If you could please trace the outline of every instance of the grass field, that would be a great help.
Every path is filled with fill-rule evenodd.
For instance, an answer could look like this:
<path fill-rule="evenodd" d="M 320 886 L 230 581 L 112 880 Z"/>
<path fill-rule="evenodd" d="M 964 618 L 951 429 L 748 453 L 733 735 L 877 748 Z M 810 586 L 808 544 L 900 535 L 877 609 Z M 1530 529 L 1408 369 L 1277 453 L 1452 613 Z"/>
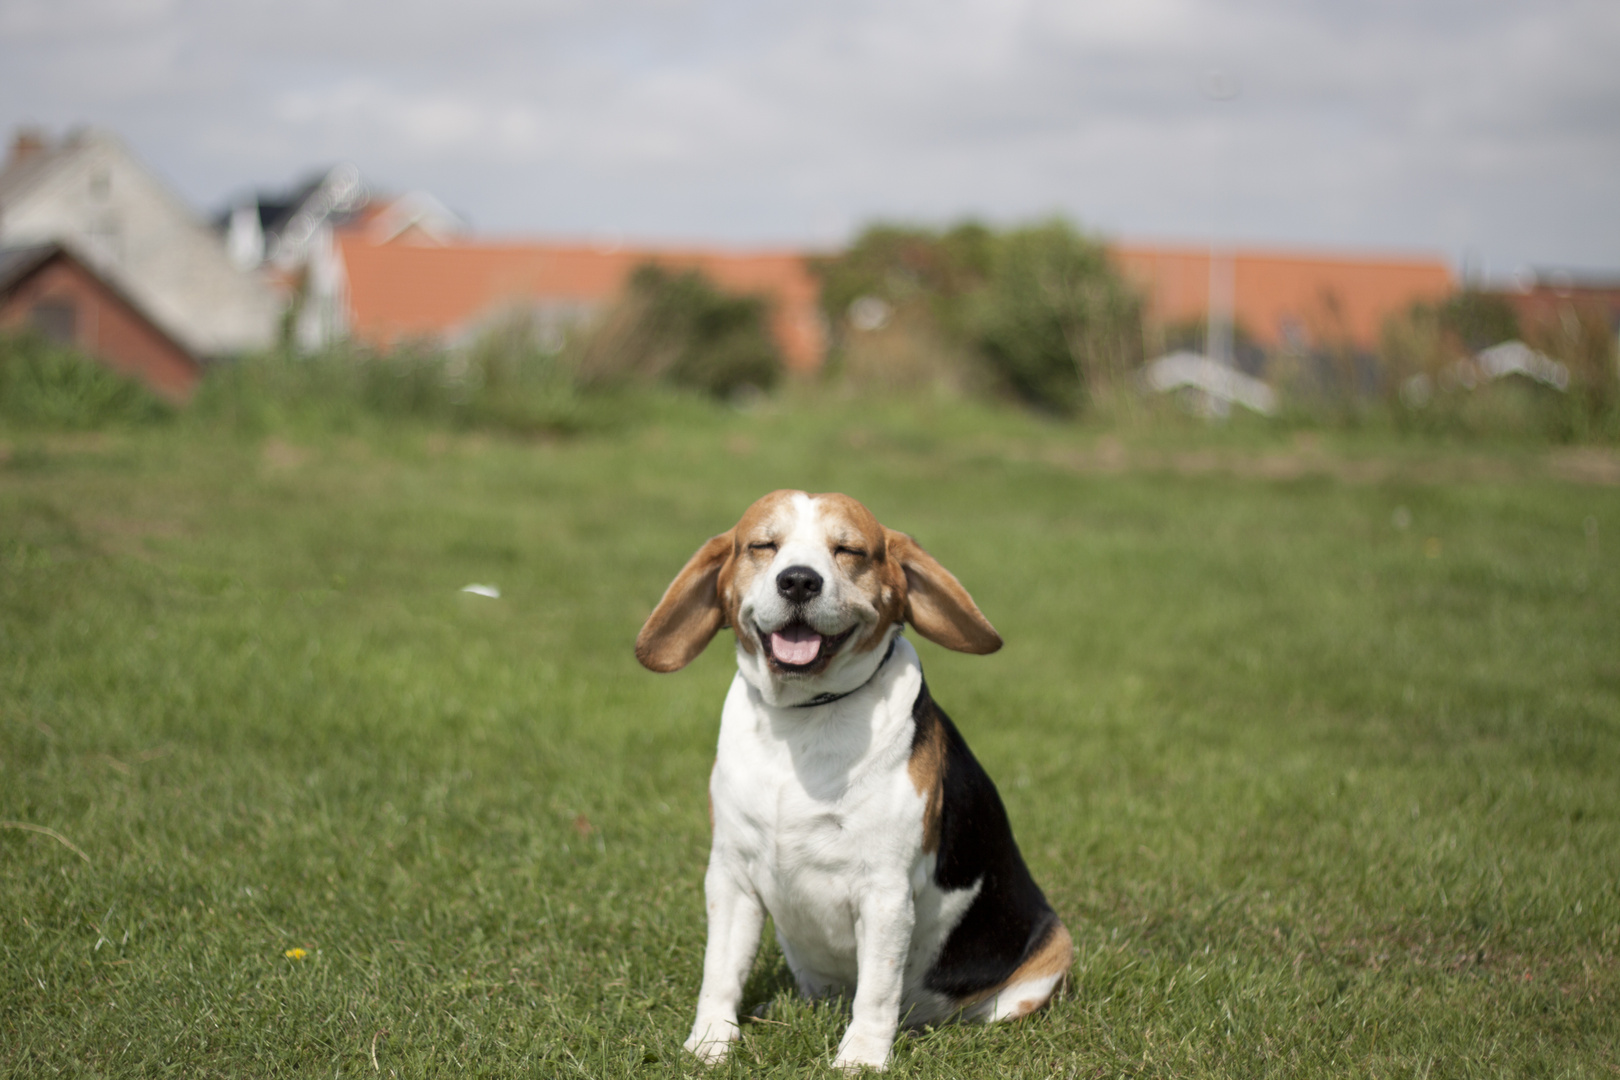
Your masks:
<path fill-rule="evenodd" d="M 0 431 L 0 919 L 0 1072 L 14 1075 L 353 1076 L 659 1076 L 701 1072 L 681 1051 L 700 979 L 706 781 L 731 654 L 721 643 L 680 675 L 651 676 L 632 659 L 633 634 L 685 556 L 769 488 L 847 491 L 923 543 L 962 579 L 1008 642 L 993 658 L 964 657 L 920 644 L 931 685 L 999 784 L 1029 863 L 1078 941 L 1072 985 L 1049 1011 L 1014 1026 L 943 1029 L 900 1040 L 896 1076 L 1614 1076 L 1620 1065 L 1620 503 L 1613 455 L 1435 446 L 1351 433 L 1312 439 L 1241 425 L 1096 432 L 965 407 L 853 408 L 822 402 L 750 413 L 669 402 L 621 431 L 530 443 L 416 427 L 245 436 L 185 425 L 67 436 Z M 718 1076 L 824 1075 L 844 1022 L 837 1007 L 796 1003 L 774 944 L 765 947 L 747 1001 L 772 1006 Z M 459 592 L 473 582 L 499 585 L 499 601 Z"/>

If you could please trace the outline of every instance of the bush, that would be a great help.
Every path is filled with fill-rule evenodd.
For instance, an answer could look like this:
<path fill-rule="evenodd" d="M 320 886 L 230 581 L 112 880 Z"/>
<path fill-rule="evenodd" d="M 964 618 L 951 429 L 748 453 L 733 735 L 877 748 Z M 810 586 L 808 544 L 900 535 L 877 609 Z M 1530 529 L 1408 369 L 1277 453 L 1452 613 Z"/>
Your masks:
<path fill-rule="evenodd" d="M 584 386 L 605 386 L 629 383 L 662 383 L 724 397 L 748 387 L 769 390 L 780 378 L 783 362 L 768 329 L 766 301 L 756 297 L 740 297 L 720 292 L 700 271 L 671 271 L 651 263 L 634 271 L 625 295 L 580 348 L 577 375 Z"/>
<path fill-rule="evenodd" d="M 952 396 L 989 389 L 982 362 L 970 338 L 967 299 L 989 278 L 994 234 L 981 224 L 967 221 L 943 232 L 917 227 L 879 224 L 866 229 L 843 255 L 820 260 L 814 267 L 822 282 L 822 304 L 830 334 L 827 376 L 855 393 L 899 393 L 936 392 Z"/>
<path fill-rule="evenodd" d="M 175 410 L 138 381 L 112 371 L 103 364 L 75 350 L 51 342 L 30 331 L 20 335 L 0 335 L 0 418 L 20 424 L 85 430 L 113 423 L 139 423 L 167 420 Z"/>
<path fill-rule="evenodd" d="M 983 286 L 990 274 L 994 255 L 994 234 L 984 225 L 969 220 L 941 233 L 924 228 L 881 224 L 867 228 L 843 255 L 821 260 L 815 267 L 822 281 L 822 303 L 837 344 L 848 344 L 851 308 L 859 301 L 873 297 L 901 313 L 920 309 L 934 320 L 945 336 L 966 336 L 967 329 L 964 299 Z"/>
<path fill-rule="evenodd" d="M 1597 306 L 1569 303 L 1549 320 L 1525 328 L 1524 338 L 1529 345 L 1565 365 L 1569 373 L 1568 415 L 1561 435 L 1567 438 L 1586 438 L 1596 435 L 1612 440 L 1620 438 L 1620 347 L 1607 319 L 1607 313 Z"/>
<path fill-rule="evenodd" d="M 363 416 L 444 418 L 451 412 L 455 386 L 447 371 L 448 358 L 425 348 L 402 348 L 384 356 L 364 349 L 340 346 L 312 355 L 281 351 L 249 355 L 215 365 L 194 399 L 190 412 L 194 419 L 217 421 L 249 431 L 263 431 L 290 424 L 313 424 L 319 427 L 352 428 Z"/>
<path fill-rule="evenodd" d="M 988 364 L 1013 392 L 1031 404 L 1072 412 L 1120 385 L 1126 373 L 1141 362 L 1141 315 L 1139 303 L 1110 264 L 1104 248 L 1059 219 L 1008 233 L 995 241 L 989 279 L 975 297 L 972 321 L 974 336 Z"/>
<path fill-rule="evenodd" d="M 1501 296 L 1471 288 L 1466 288 L 1438 305 L 1436 315 L 1440 327 L 1463 349 L 1472 354 L 1500 343 L 1521 337 L 1519 322 L 1513 309 Z"/>
<path fill-rule="evenodd" d="M 517 310 L 490 324 L 464 351 L 453 357 L 447 372 L 453 397 L 469 423 L 528 433 L 576 430 L 584 424 L 573 373 L 566 356 L 567 338 L 554 326 L 537 320 L 531 311 Z"/>
<path fill-rule="evenodd" d="M 1106 395 L 1141 358 L 1140 304 L 1110 264 L 1103 246 L 1057 219 L 1001 234 L 970 221 L 943 232 L 884 224 L 867 229 L 845 255 L 820 263 L 824 308 L 833 331 L 834 369 L 875 386 L 938 384 L 970 389 L 993 388 L 1040 407 L 1068 412 Z"/>
<path fill-rule="evenodd" d="M 1409 429 L 1483 436 L 1508 435 L 1567 440 L 1620 436 L 1620 375 L 1616 369 L 1616 345 L 1602 312 L 1572 304 L 1547 323 L 1522 327 L 1509 304 L 1499 296 L 1467 290 L 1438 304 L 1418 304 L 1385 324 L 1380 354 L 1383 381 L 1389 403 L 1399 423 Z M 1484 382 L 1467 361 L 1483 348 L 1520 338 L 1533 348 L 1565 366 L 1569 376 L 1567 389 L 1560 390 L 1513 375 Z"/>
<path fill-rule="evenodd" d="M 297 422 L 348 430 L 366 418 L 423 420 L 465 427 L 486 427 L 528 434 L 572 430 L 582 422 L 570 374 L 552 350 L 541 348 L 531 320 L 514 316 L 493 325 L 466 347 L 448 350 L 421 343 L 402 346 L 385 354 L 359 347 L 339 347 L 309 356 L 281 351 L 244 357 L 215 367 L 206 378 L 189 411 L 197 418 L 260 431 Z"/>

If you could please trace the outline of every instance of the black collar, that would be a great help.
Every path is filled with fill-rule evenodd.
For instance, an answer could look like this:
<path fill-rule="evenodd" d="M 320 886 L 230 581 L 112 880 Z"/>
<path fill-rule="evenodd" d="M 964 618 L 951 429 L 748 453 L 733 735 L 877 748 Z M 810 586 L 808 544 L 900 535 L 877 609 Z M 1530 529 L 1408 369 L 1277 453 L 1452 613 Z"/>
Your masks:
<path fill-rule="evenodd" d="M 869 678 L 861 684 L 849 691 L 841 693 L 823 693 L 806 702 L 788 706 L 794 708 L 804 708 L 820 706 L 835 702 L 851 695 L 864 688 L 873 680 L 891 658 L 900 635 L 896 633 L 891 639 L 889 646 L 882 660 Z"/>

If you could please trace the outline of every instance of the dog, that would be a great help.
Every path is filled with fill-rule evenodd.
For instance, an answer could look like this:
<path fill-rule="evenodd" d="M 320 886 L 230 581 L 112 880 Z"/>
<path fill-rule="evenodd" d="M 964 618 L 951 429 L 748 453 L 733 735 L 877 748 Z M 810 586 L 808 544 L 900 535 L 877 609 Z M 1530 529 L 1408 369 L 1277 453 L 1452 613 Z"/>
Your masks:
<path fill-rule="evenodd" d="M 972 654 L 992 654 L 1003 641 L 956 578 L 907 535 L 883 527 L 863 504 L 845 495 L 782 490 L 750 506 L 734 528 L 705 542 L 677 575 L 637 636 L 636 658 L 654 672 L 673 672 L 689 664 L 723 627 L 735 631 L 738 669 L 725 701 L 710 788 L 712 846 L 705 883 L 708 934 L 695 1021 L 685 1047 L 707 1063 L 722 1061 L 738 1034 L 738 1006 L 768 913 L 799 992 L 812 999 L 851 994 L 851 1020 L 833 1062 L 842 1069 L 885 1068 L 900 1023 L 915 1027 L 959 1018 L 991 1021 L 1023 1017 L 1048 1003 L 1073 962 L 1072 939 L 1027 870 L 995 787 L 928 689 L 904 625 L 945 648 Z"/>

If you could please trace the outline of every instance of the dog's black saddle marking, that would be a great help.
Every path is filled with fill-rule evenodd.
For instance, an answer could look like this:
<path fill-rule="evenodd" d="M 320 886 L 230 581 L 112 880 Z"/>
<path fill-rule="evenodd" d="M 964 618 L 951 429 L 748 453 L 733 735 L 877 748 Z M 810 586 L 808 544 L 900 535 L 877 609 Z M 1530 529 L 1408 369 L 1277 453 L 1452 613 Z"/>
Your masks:
<path fill-rule="evenodd" d="M 979 893 L 947 940 L 924 982 L 928 989 L 957 998 L 968 997 L 1001 984 L 1044 943 L 1060 921 L 1029 872 L 1016 844 L 1000 795 L 950 719 L 933 700 L 925 681 L 913 706 L 915 749 L 940 728 L 945 746 L 939 841 L 933 881 L 943 890 L 958 890 L 982 881 Z"/>

